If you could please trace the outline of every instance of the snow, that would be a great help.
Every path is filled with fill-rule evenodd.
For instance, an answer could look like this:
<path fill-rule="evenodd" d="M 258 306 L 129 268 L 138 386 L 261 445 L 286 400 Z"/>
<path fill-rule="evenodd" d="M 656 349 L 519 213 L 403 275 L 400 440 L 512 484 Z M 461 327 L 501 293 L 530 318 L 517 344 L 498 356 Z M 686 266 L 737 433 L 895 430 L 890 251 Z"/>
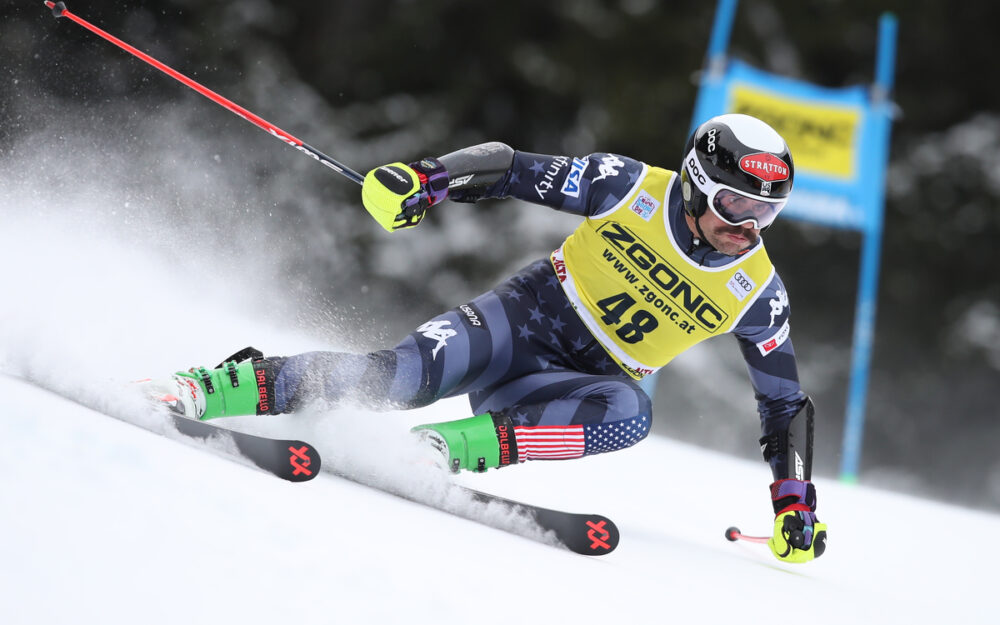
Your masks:
<path fill-rule="evenodd" d="M 623 452 L 569 462 L 532 464 L 463 478 L 479 487 L 544 505 L 608 514 L 622 529 L 621 546 L 609 556 L 589 558 L 495 530 L 325 474 L 310 482 L 296 485 L 108 417 L 9 377 L 1 377 L 0 390 L 6 409 L 0 423 L 0 473 L 3 477 L 4 512 L 0 519 L 0 622 L 7 624 L 63 623 L 296 622 L 351 623 L 660 622 L 686 618 L 705 622 L 772 623 L 782 614 L 816 623 L 871 622 L 887 623 L 992 622 L 986 599 L 991 591 L 1000 517 L 820 479 L 820 517 L 830 525 L 829 549 L 822 559 L 800 566 L 779 563 L 764 546 L 725 541 L 723 530 L 734 522 L 748 533 L 766 532 L 770 521 L 766 468 L 656 437 Z M 454 400 L 440 408 L 439 416 L 461 417 L 466 406 Z"/>

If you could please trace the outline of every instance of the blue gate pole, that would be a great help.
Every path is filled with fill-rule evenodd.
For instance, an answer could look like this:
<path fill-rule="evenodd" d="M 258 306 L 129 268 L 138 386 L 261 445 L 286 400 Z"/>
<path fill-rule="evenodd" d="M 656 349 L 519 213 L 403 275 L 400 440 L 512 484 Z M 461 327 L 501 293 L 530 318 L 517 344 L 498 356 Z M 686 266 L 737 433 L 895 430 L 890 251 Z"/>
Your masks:
<path fill-rule="evenodd" d="M 707 71 L 710 78 L 720 78 L 724 68 L 726 53 L 739 0 L 719 0 L 714 21 L 707 54 Z"/>
<path fill-rule="evenodd" d="M 865 208 L 867 224 L 864 230 L 849 389 L 842 452 L 840 478 L 846 482 L 856 482 L 858 478 L 864 428 L 866 400 L 874 335 L 884 207 L 885 178 L 887 169 L 892 104 L 889 98 L 893 83 L 897 25 L 895 17 L 887 13 L 880 16 L 876 80 L 872 91 L 871 122 L 871 134 L 862 143 L 863 157 L 868 178 Z"/>
<path fill-rule="evenodd" d="M 738 4 L 738 0 L 719 0 L 714 19 L 705 61 L 705 65 L 702 70 L 691 125 L 689 130 L 692 131 L 708 117 L 707 110 L 716 113 L 717 106 L 714 101 L 719 96 L 718 92 L 722 81 L 726 65 L 727 49 Z"/>

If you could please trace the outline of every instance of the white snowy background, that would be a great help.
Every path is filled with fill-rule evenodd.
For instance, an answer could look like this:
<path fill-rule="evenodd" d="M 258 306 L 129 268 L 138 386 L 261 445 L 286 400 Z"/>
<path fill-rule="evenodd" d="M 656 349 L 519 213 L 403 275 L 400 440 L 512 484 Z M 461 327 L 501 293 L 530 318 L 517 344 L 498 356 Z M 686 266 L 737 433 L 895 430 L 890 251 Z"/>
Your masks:
<path fill-rule="evenodd" d="M 732 524 L 753 535 L 769 531 L 768 468 L 653 436 L 631 450 L 570 462 L 532 464 L 460 479 L 479 488 L 551 507 L 606 514 L 618 523 L 623 537 L 616 553 L 591 559 L 476 524 L 325 474 L 306 484 L 292 484 L 92 411 L 15 379 L 25 375 L 121 414 L 129 408 L 127 381 L 216 361 L 249 342 L 276 355 L 338 346 L 337 336 L 365 332 L 365 322 L 326 319 L 281 292 L 288 279 L 273 272 L 275 249 L 242 238 L 217 247 L 205 243 L 219 231 L 157 214 L 155 191 L 144 211 L 130 207 L 116 178 L 122 171 L 101 162 L 80 162 L 77 176 L 21 159 L 3 170 L 0 239 L 0 398 L 0 623 L 7 625 L 73 623 L 667 623 L 995 623 L 994 591 L 1000 517 L 861 486 L 846 486 L 818 474 L 819 517 L 830 526 L 828 553 L 816 562 L 798 566 L 779 563 L 761 545 L 727 543 L 722 534 Z M 407 428 L 417 422 L 469 416 L 466 402 L 455 399 L 415 413 L 374 414 L 350 410 L 231 420 L 231 426 L 311 440 L 331 465 L 414 482 Z M 123 416 L 148 425 L 149 415 L 130 413 Z"/>

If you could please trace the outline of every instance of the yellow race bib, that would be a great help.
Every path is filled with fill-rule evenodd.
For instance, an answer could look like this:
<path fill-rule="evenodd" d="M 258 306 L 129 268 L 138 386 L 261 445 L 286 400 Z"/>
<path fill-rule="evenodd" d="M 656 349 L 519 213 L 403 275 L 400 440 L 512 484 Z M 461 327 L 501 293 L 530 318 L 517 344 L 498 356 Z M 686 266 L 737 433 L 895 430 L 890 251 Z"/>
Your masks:
<path fill-rule="evenodd" d="M 550 257 L 564 291 L 584 323 L 603 347 L 636 380 L 667 364 L 674 357 L 700 341 L 730 331 L 775 272 L 762 244 L 722 267 L 701 267 L 676 245 L 667 210 L 667 198 L 672 185 L 679 183 L 676 173 L 646 166 L 628 197 L 604 213 L 587 218 Z"/>

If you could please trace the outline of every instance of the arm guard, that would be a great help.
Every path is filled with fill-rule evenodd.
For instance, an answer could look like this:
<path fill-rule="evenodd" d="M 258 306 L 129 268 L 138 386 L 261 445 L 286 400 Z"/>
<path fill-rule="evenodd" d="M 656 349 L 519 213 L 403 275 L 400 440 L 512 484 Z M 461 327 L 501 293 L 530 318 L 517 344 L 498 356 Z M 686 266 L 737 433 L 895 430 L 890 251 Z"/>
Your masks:
<path fill-rule="evenodd" d="M 507 175 L 513 162 L 514 150 L 508 145 L 498 142 L 491 142 L 465 148 L 442 156 L 438 159 L 446 168 L 450 177 L 449 196 L 453 201 L 470 202 L 477 200 Z"/>
<path fill-rule="evenodd" d="M 809 397 L 795 415 L 790 420 L 786 429 L 776 431 L 760 439 L 761 449 L 764 459 L 770 464 L 774 480 L 793 479 L 807 481 L 811 479 L 814 425 L 814 405 Z"/>

